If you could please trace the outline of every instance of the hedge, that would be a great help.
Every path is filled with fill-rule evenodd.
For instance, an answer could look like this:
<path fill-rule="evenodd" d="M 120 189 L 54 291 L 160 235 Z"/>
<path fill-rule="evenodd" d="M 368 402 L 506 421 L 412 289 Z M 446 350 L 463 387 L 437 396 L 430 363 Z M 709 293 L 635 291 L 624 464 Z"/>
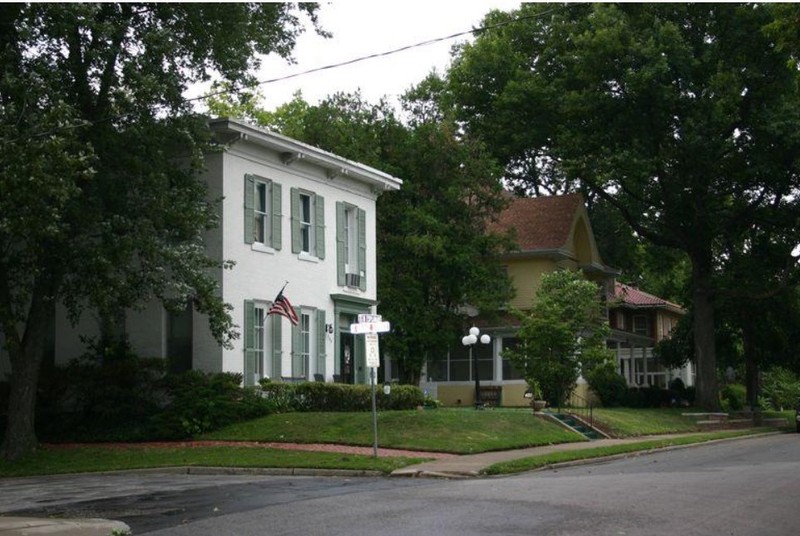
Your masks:
<path fill-rule="evenodd" d="M 261 386 L 264 397 L 272 401 L 274 407 L 279 407 L 284 411 L 326 411 L 333 412 L 372 411 L 371 387 L 367 385 L 355 385 L 317 382 L 283 383 L 261 380 Z M 383 394 L 383 385 L 376 385 L 376 405 L 379 410 L 400 410 L 413 409 L 426 403 L 423 393 L 418 387 L 409 385 L 391 385 L 390 395 Z"/>

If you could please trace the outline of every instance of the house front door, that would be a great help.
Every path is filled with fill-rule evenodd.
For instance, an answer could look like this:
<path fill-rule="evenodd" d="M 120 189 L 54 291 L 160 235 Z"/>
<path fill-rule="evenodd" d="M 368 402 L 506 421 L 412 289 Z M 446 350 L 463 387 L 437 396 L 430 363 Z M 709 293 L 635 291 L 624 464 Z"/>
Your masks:
<path fill-rule="evenodd" d="M 340 354 L 339 359 L 340 359 L 341 383 L 353 384 L 355 379 L 355 337 L 352 333 L 340 332 Z"/>

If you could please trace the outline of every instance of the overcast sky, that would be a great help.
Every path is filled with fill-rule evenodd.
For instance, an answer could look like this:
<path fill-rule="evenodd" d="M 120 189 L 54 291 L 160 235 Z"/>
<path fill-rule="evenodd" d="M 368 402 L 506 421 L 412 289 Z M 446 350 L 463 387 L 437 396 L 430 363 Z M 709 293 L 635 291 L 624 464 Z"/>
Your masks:
<path fill-rule="evenodd" d="M 288 65 L 281 58 L 268 58 L 258 76 L 259 81 L 274 79 L 320 67 L 347 61 L 466 31 L 479 24 L 485 14 L 492 9 L 507 11 L 519 7 L 520 1 L 502 0 L 469 1 L 465 0 L 394 0 L 390 1 L 336 0 L 331 2 L 320 2 L 319 20 L 322 27 L 334 35 L 327 40 L 310 30 L 301 36 L 294 53 L 297 64 Z M 290 100 L 295 91 L 301 90 L 305 100 L 313 104 L 325 97 L 338 91 L 353 92 L 359 88 L 368 101 L 375 102 L 384 95 L 396 102 L 395 98 L 420 81 L 434 68 L 443 73 L 449 62 L 452 44 L 469 40 L 471 36 L 467 35 L 381 57 L 366 60 L 350 65 L 326 70 L 260 86 L 265 108 L 272 109 Z"/>

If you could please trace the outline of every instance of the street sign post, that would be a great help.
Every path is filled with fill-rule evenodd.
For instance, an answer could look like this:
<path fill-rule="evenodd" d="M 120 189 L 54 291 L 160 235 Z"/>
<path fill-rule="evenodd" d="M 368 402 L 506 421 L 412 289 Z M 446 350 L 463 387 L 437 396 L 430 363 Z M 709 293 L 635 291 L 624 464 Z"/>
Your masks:
<path fill-rule="evenodd" d="M 356 323 L 350 325 L 350 329 L 351 333 L 355 334 L 378 333 L 388 332 L 391 328 L 390 322 L 386 321 L 382 321 L 380 322 Z"/>
<path fill-rule="evenodd" d="M 366 333 L 365 335 L 366 363 L 367 367 L 374 368 L 378 368 L 380 363 L 379 352 L 379 341 L 377 333 Z"/>
<path fill-rule="evenodd" d="M 375 385 L 376 373 L 377 369 L 380 365 L 378 333 L 382 333 L 390 331 L 391 327 L 389 322 L 383 320 L 381 315 L 365 314 L 358 314 L 358 323 L 354 323 L 350 325 L 350 330 L 352 334 L 363 334 L 365 337 L 366 365 L 370 370 L 370 377 L 372 401 L 373 427 L 373 455 L 378 458 L 377 412 Z"/>
<path fill-rule="evenodd" d="M 382 317 L 381 315 L 367 314 L 359 314 L 357 317 L 357 321 L 359 324 L 372 323 L 378 323 L 383 321 Z"/>

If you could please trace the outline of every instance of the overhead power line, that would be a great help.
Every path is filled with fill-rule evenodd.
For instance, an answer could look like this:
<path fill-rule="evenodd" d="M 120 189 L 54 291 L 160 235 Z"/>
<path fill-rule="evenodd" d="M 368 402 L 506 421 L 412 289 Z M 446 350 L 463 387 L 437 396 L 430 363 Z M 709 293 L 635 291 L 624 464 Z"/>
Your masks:
<path fill-rule="evenodd" d="M 445 36 L 430 39 L 382 52 L 374 53 L 344 61 L 313 68 L 275 78 L 259 81 L 254 84 L 238 88 L 229 88 L 207 93 L 201 96 L 187 99 L 188 102 L 207 99 L 213 97 L 233 93 L 238 93 L 259 86 L 283 81 L 314 73 L 346 66 L 377 58 L 390 56 L 398 53 L 453 39 L 460 37 L 506 26 L 520 21 L 542 17 L 555 11 L 555 8 L 532 15 L 520 17 L 500 23 L 459 32 Z"/>
<path fill-rule="evenodd" d="M 326 70 L 338 68 L 377 58 L 386 57 L 413 49 L 418 48 L 472 34 L 476 34 L 527 20 L 539 18 L 557 11 L 554 8 L 531 15 L 518 17 L 503 22 L 471 29 L 440 37 L 430 39 L 382 52 L 374 53 L 341 62 L 322 66 L 275 78 L 260 81 L 246 86 L 235 88 L 227 88 L 205 94 L 201 96 L 186 99 L 187 103 L 227 94 L 237 94 L 260 86 L 283 81 Z M 46 131 L 25 136 L 10 140 L 6 139 L 0 139 L 3 144 L 50 135 L 63 131 L 72 130 L 123 118 L 127 114 L 118 115 L 92 121 L 83 119 L 73 124 L 65 125 Z"/>

